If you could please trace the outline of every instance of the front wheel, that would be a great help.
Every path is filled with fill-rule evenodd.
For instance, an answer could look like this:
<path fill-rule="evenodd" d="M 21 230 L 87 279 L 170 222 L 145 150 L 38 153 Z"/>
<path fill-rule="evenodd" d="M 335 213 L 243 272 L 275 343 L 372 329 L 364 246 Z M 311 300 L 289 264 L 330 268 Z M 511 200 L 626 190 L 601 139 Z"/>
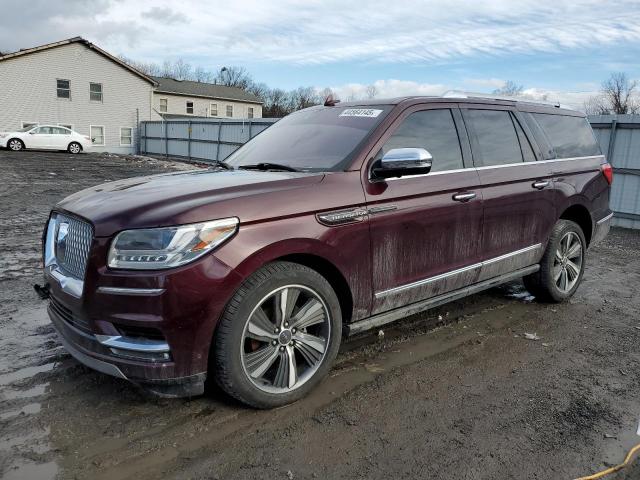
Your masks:
<path fill-rule="evenodd" d="M 80 144 L 76 142 L 71 142 L 68 147 L 68 152 L 72 154 L 79 154 L 82 150 L 82 148 Z"/>
<path fill-rule="evenodd" d="M 566 220 L 559 220 L 554 226 L 546 249 L 540 264 L 540 271 L 524 277 L 524 283 L 529 292 L 544 301 L 561 302 L 571 297 L 577 289 L 582 279 L 585 266 L 586 242 L 583 231 L 579 225 L 572 221 Z"/>
<path fill-rule="evenodd" d="M 305 266 L 289 262 L 273 262 L 255 272 L 241 287 L 228 304 L 217 329 L 214 345 L 212 369 L 218 383 L 228 394 L 247 404 L 257 408 L 271 408 L 287 404 L 302 398 L 325 376 L 337 354 L 341 337 L 341 310 L 336 294 L 327 280 L 317 272 Z"/>
<path fill-rule="evenodd" d="M 15 151 L 20 151 L 24 149 L 24 144 L 20 139 L 14 138 L 8 141 L 7 145 L 10 150 Z"/>

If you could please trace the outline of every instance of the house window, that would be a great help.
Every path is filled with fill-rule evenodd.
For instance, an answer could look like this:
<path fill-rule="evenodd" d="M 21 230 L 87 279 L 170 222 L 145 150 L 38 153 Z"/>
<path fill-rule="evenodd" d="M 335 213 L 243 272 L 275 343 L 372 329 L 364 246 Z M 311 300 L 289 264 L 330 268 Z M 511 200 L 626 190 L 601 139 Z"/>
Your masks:
<path fill-rule="evenodd" d="M 186 104 L 186 113 L 189 114 L 193 114 L 194 112 L 194 106 L 192 101 L 187 101 Z"/>
<path fill-rule="evenodd" d="M 68 80 L 61 79 L 57 79 L 57 97 L 60 98 L 66 99 L 70 99 L 70 81 Z"/>
<path fill-rule="evenodd" d="M 123 146 L 128 146 L 132 145 L 132 136 L 133 128 L 129 127 L 121 127 L 120 130 L 120 145 Z"/>
<path fill-rule="evenodd" d="M 73 130 L 73 125 L 71 124 L 64 124 L 58 123 L 57 125 L 68 129 L 71 130 Z"/>
<path fill-rule="evenodd" d="M 166 98 L 160 98 L 159 103 L 159 108 L 160 112 L 167 112 L 168 110 L 168 99 Z"/>
<path fill-rule="evenodd" d="M 105 146 L 105 137 L 104 126 L 90 126 L 90 134 L 92 141 L 93 145 L 101 146 Z"/>
<path fill-rule="evenodd" d="M 249 107 L 248 110 L 248 118 L 254 118 L 254 109 L 253 107 Z"/>
<path fill-rule="evenodd" d="M 103 100 L 102 84 L 98 83 L 90 83 L 90 100 L 93 101 L 98 102 L 102 102 Z"/>
<path fill-rule="evenodd" d="M 214 117 L 218 115 L 218 107 L 216 103 L 211 103 L 210 106 L 210 116 Z"/>
<path fill-rule="evenodd" d="M 227 105 L 226 108 L 226 116 L 228 117 L 232 117 L 233 115 L 233 106 L 231 105 Z"/>

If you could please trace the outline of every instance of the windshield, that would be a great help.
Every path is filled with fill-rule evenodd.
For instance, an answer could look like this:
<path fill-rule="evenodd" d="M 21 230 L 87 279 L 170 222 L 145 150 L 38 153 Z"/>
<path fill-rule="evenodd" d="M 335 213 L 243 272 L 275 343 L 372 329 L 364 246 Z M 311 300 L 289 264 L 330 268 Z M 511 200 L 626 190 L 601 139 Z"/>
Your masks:
<path fill-rule="evenodd" d="M 280 164 L 303 171 L 335 171 L 344 170 L 350 162 L 358 147 L 381 121 L 392 108 L 388 105 L 359 107 L 314 107 L 293 113 L 268 128 L 228 157 L 225 162 L 235 168 L 263 163 Z"/>

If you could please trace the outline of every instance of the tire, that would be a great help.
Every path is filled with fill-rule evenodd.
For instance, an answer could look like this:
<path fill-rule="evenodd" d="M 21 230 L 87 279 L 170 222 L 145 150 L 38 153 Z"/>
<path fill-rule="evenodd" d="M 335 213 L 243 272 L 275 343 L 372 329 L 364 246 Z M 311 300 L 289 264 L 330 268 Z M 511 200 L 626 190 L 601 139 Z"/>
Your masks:
<path fill-rule="evenodd" d="M 82 146 L 77 142 L 71 142 L 68 146 L 67 151 L 72 154 L 78 154 L 82 152 Z"/>
<path fill-rule="evenodd" d="M 540 263 L 540 270 L 523 278 L 525 286 L 530 293 L 540 300 L 558 303 L 567 300 L 575 293 L 581 282 L 584 272 L 587 243 L 583 232 L 579 225 L 572 221 L 560 219 L 554 226 L 544 254 Z M 569 247 L 567 251 L 567 241 Z"/>
<path fill-rule="evenodd" d="M 250 406 L 263 409 L 289 404 L 305 396 L 327 373 L 336 357 L 341 339 L 342 318 L 339 301 L 329 282 L 316 271 L 299 264 L 288 262 L 274 262 L 264 266 L 249 277 L 230 300 L 218 325 L 213 344 L 211 370 L 219 386 L 229 395 Z M 280 315 L 277 304 L 285 314 Z"/>
<path fill-rule="evenodd" d="M 13 138 L 7 141 L 7 148 L 13 151 L 20 151 L 26 148 L 25 147 L 25 146 L 21 139 Z"/>

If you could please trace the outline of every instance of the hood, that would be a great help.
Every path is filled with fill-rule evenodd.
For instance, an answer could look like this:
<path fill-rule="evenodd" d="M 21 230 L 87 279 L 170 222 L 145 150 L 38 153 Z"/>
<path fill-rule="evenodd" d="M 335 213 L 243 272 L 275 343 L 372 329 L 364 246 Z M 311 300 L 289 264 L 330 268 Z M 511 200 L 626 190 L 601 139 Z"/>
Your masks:
<path fill-rule="evenodd" d="M 291 206 L 281 200 L 293 190 L 309 187 L 322 181 L 324 175 L 317 173 L 279 172 L 267 172 L 247 170 L 195 170 L 132 178 L 107 183 L 86 189 L 71 195 L 59 202 L 56 208 L 86 218 L 94 225 L 96 236 L 109 236 L 121 230 L 133 228 L 149 228 L 199 222 L 235 216 L 242 222 L 252 222 L 279 215 L 286 215 Z M 271 203 L 278 203 L 278 208 L 267 208 Z"/>

